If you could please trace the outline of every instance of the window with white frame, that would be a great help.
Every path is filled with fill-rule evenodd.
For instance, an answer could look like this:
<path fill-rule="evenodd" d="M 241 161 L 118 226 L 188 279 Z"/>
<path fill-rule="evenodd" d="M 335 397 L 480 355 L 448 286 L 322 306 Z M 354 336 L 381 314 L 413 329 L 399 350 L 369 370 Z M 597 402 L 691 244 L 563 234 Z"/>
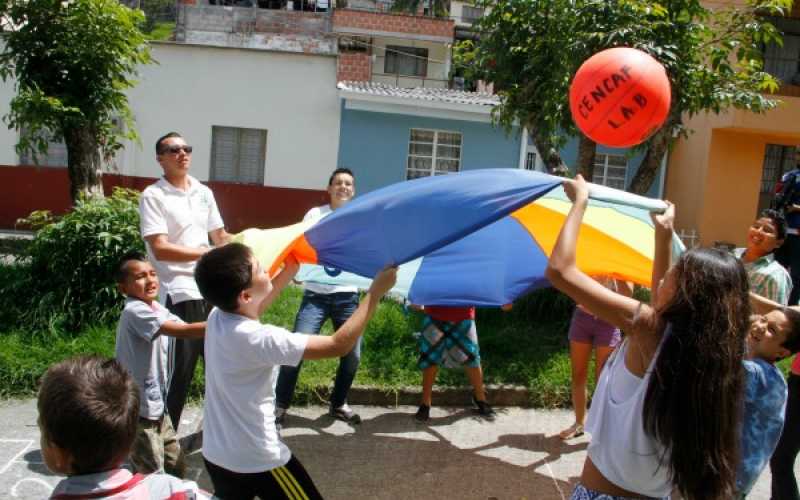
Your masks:
<path fill-rule="evenodd" d="M 264 185 L 266 151 L 267 130 L 259 129 L 212 126 L 212 139 L 210 180 L 218 181 Z"/>
<path fill-rule="evenodd" d="M 626 184 L 627 158 L 623 155 L 603 153 L 596 152 L 595 157 L 594 169 L 592 182 L 614 188 L 621 189 L 625 189 Z"/>
<path fill-rule="evenodd" d="M 395 74 L 409 76 L 419 76 L 423 77 L 427 76 L 428 48 L 407 47 L 401 46 L 387 45 L 385 51 L 384 73 L 389 74 Z"/>
<path fill-rule="evenodd" d="M 407 165 L 407 180 L 434 175 L 441 175 L 460 171 L 461 160 L 462 134 L 458 132 L 423 129 L 411 129 L 410 133 L 409 150 Z"/>
<path fill-rule="evenodd" d="M 21 155 L 19 160 L 21 165 L 33 165 L 55 167 L 66 167 L 68 163 L 68 157 L 66 145 L 63 141 L 57 141 L 52 139 L 52 133 L 45 131 L 41 131 L 37 135 L 44 138 L 47 142 L 47 149 L 46 154 L 38 151 L 27 151 Z M 25 132 L 24 127 L 20 134 L 22 136 Z"/>

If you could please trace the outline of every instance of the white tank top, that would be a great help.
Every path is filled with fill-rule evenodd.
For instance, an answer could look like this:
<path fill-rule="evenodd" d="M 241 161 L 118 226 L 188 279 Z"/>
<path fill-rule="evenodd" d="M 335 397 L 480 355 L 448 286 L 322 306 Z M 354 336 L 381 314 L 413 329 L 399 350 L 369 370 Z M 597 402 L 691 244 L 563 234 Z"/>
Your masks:
<path fill-rule="evenodd" d="M 663 447 L 656 440 L 645 433 L 643 418 L 644 399 L 654 364 L 660 351 L 660 345 L 643 378 L 635 377 L 624 364 L 629 343 L 626 339 L 611 356 L 603 370 L 594 394 L 587 419 L 586 429 L 591 435 L 588 454 L 594 464 L 607 480 L 619 487 L 647 497 L 667 497 L 673 490 L 666 463 L 661 465 L 659 458 L 663 455 Z"/>

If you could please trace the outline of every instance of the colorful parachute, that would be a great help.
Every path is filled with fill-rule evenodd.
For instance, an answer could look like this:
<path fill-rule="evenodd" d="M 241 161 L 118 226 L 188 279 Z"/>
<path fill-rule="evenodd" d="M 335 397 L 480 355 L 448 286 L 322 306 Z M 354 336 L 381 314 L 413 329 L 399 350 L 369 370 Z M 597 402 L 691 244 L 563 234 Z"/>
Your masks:
<path fill-rule="evenodd" d="M 250 229 L 238 235 L 237 240 L 251 246 L 263 265 L 275 271 L 290 252 L 302 263 L 318 265 L 303 266 L 297 279 L 333 284 L 354 284 L 365 288 L 377 271 L 389 265 L 400 265 L 395 292 L 418 304 L 461 306 L 497 306 L 512 302 L 529 291 L 550 285 L 544 277 L 547 260 L 570 206 L 560 186 L 563 179 L 540 173 L 514 169 L 486 169 L 401 182 L 359 197 L 317 222 L 305 222 L 282 228 L 266 230 Z M 590 275 L 606 275 L 649 286 L 654 246 L 653 230 L 648 211 L 664 209 L 665 203 L 600 186 L 592 186 L 592 199 L 581 229 L 577 253 L 578 266 Z M 676 237 L 674 244 L 679 253 L 682 247 Z"/>

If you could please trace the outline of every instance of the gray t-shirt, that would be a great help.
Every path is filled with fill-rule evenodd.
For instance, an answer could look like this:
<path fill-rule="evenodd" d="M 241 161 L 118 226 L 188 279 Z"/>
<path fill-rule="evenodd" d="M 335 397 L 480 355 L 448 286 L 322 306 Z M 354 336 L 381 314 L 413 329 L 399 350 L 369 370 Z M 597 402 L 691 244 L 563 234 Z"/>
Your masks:
<path fill-rule="evenodd" d="M 148 304 L 138 299 L 127 298 L 117 329 L 116 344 L 116 359 L 127 368 L 139 386 L 140 394 L 140 417 L 150 419 L 159 419 L 164 414 L 167 385 L 167 339 L 158 332 L 166 321 L 184 322 L 157 302 Z"/>

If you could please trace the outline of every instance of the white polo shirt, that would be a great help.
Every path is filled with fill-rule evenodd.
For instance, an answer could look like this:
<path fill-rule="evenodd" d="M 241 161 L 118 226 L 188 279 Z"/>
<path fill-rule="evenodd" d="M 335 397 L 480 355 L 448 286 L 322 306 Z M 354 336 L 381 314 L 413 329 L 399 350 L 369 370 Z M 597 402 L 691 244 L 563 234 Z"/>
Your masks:
<path fill-rule="evenodd" d="M 311 281 L 304 282 L 304 289 L 314 293 L 322 294 L 345 293 L 356 293 L 359 289 L 354 286 L 325 284 Z M 330 205 L 325 205 L 312 208 L 304 216 L 303 221 L 314 220 L 320 220 L 333 212 Z"/>
<path fill-rule="evenodd" d="M 188 191 L 179 190 L 162 177 L 155 183 L 145 189 L 140 199 L 140 220 L 142 237 L 160 234 L 166 234 L 168 242 L 193 248 L 210 247 L 208 233 L 224 226 L 223 222 L 211 190 L 193 177 L 188 176 Z M 170 297 L 173 303 L 203 299 L 193 277 L 196 261 L 184 262 L 159 261 L 155 256 L 150 245 L 146 243 L 147 253 L 159 276 L 162 285 L 159 300 L 166 304 L 166 294 Z"/>

